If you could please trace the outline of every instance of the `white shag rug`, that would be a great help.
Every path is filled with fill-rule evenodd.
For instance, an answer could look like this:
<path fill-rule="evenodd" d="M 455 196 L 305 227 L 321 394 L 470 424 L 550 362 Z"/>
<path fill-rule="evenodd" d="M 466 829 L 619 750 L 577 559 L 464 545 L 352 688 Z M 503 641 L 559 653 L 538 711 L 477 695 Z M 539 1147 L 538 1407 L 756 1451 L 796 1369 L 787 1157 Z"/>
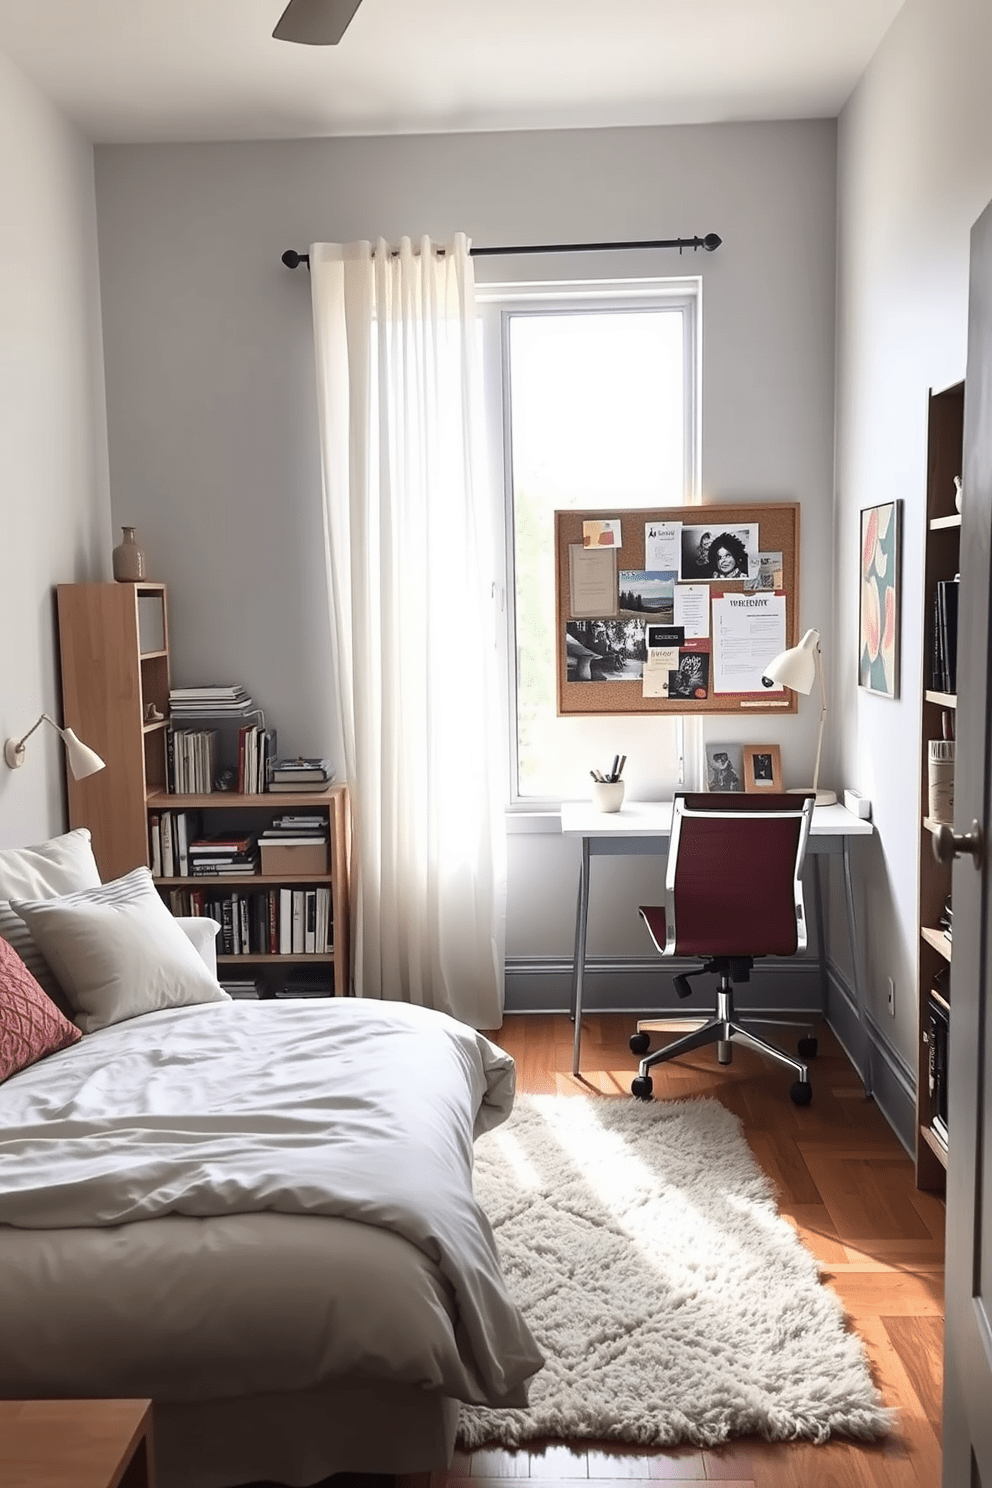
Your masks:
<path fill-rule="evenodd" d="M 881 1437 L 895 1425 L 871 1379 L 864 1346 L 846 1327 L 840 1302 L 820 1281 L 817 1262 L 775 1207 L 772 1184 L 757 1165 L 735 1116 L 714 1100 L 644 1103 L 610 1098 L 520 1096 L 510 1120 L 475 1143 L 475 1195 L 492 1223 L 507 1284 L 547 1359 L 531 1384 L 528 1410 L 461 1407 L 458 1442 L 466 1450 L 492 1443 L 512 1448 L 533 1439 L 616 1441 L 651 1447 L 687 1443 L 708 1447 L 751 1432 L 772 1440 Z"/>

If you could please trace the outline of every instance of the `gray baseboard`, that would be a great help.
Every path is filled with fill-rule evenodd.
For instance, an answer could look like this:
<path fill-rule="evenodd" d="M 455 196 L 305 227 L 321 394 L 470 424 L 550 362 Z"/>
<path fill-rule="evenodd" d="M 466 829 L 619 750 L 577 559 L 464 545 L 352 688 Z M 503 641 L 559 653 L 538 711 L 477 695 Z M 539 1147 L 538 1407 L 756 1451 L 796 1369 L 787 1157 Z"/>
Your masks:
<path fill-rule="evenodd" d="M 875 1102 L 909 1155 L 914 1156 L 916 1131 L 916 1074 L 870 1014 L 866 1015 L 864 1031 L 859 1025 L 856 997 L 853 989 L 839 968 L 831 962 L 828 966 L 828 988 L 826 1020 L 857 1071 L 864 1077 L 866 1060 L 870 1063 L 872 1094 Z"/>
<path fill-rule="evenodd" d="M 686 1015 L 692 1004 L 678 998 L 671 983 L 675 972 L 698 969 L 699 961 L 666 960 L 661 970 L 657 958 L 621 958 L 589 957 L 586 964 L 583 1001 L 585 1013 L 620 1012 L 644 1016 L 676 1010 Z M 754 969 L 750 983 L 735 985 L 735 1002 L 741 1011 L 819 1012 L 821 1005 L 819 967 L 815 960 L 796 958 L 765 963 Z M 510 958 L 505 967 L 505 1012 L 510 1013 L 571 1013 L 572 963 L 570 957 Z M 705 983 L 698 983 L 705 998 Z"/>

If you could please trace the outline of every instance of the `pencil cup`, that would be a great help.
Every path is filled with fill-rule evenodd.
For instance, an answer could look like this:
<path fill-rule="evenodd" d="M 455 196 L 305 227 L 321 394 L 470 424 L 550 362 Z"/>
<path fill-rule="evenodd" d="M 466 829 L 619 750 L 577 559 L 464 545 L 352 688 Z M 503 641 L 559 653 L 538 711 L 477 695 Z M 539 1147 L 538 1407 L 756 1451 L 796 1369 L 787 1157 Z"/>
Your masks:
<path fill-rule="evenodd" d="M 929 816 L 934 822 L 953 824 L 954 808 L 955 740 L 930 740 L 929 745 L 928 774 L 929 794 Z"/>
<path fill-rule="evenodd" d="M 592 805 L 601 812 L 616 812 L 620 810 L 624 797 L 624 782 L 621 780 L 600 782 L 594 781 L 592 785 Z"/>

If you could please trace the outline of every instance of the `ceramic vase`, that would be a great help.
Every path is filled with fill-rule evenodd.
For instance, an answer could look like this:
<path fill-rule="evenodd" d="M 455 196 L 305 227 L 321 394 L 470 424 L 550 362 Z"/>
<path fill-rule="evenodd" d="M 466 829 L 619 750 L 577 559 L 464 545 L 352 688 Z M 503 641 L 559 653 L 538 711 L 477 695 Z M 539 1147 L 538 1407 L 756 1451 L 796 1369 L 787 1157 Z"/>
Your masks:
<path fill-rule="evenodd" d="M 146 578 L 146 555 L 135 539 L 135 528 L 126 526 L 122 530 L 123 536 L 122 541 L 113 551 L 112 557 L 114 579 L 120 582 L 137 582 Z"/>

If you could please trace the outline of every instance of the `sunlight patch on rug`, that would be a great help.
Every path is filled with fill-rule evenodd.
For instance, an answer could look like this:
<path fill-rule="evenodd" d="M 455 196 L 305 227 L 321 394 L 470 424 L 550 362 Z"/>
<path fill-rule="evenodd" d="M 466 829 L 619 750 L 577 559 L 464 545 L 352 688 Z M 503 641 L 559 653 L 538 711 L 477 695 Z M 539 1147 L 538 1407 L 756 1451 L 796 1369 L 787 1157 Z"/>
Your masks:
<path fill-rule="evenodd" d="M 737 1118 L 714 1100 L 646 1103 L 607 1098 L 523 1096 L 506 1124 L 480 1138 L 475 1147 L 475 1193 L 492 1223 L 507 1284 L 547 1359 L 532 1383 L 528 1410 L 461 1407 L 458 1442 L 466 1450 L 490 1443 L 511 1447 L 536 1438 L 619 1441 L 643 1446 L 688 1443 L 712 1447 L 733 1436 L 756 1433 L 770 1440 L 824 1440 L 833 1434 L 873 1440 L 895 1425 L 872 1381 L 863 1343 L 846 1328 L 841 1303 L 820 1281 L 817 1262 L 775 1207 L 772 1185 L 754 1159 Z"/>

